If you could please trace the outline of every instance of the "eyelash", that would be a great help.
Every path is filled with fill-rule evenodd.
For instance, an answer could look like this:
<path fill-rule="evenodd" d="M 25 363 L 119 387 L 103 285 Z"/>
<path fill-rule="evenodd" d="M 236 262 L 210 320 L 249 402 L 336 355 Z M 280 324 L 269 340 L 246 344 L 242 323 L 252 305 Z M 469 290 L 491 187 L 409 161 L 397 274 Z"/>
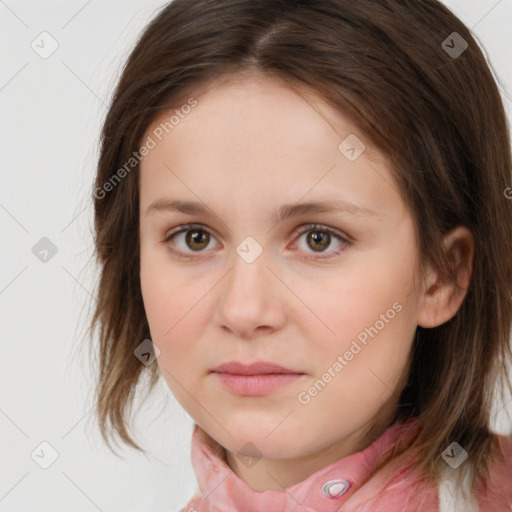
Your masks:
<path fill-rule="evenodd" d="M 329 259 L 339 255 L 346 247 L 351 245 L 352 241 L 349 237 L 341 235 L 338 231 L 323 225 L 315 224 L 310 224 L 302 228 L 298 234 L 298 238 L 311 231 L 317 231 L 331 235 L 339 239 L 343 243 L 342 247 L 337 249 L 332 256 L 325 257 L 311 256 L 305 256 L 306 259 L 317 260 Z M 196 224 L 186 224 L 180 227 L 183 229 L 169 233 L 162 242 L 167 245 L 171 240 L 171 239 L 180 234 L 192 230 L 198 230 L 206 232 L 213 236 L 208 230 L 203 228 L 202 225 Z M 197 256 L 191 255 L 184 255 L 178 251 L 170 249 L 177 257 L 187 259 L 195 258 Z"/>

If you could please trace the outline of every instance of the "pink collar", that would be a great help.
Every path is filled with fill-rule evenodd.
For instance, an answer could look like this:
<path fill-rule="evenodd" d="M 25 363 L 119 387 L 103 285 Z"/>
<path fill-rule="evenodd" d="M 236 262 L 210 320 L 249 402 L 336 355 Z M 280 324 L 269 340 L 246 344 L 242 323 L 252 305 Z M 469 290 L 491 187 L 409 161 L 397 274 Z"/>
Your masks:
<path fill-rule="evenodd" d="M 399 422 L 392 425 L 376 440 L 365 449 L 343 458 L 323 468 L 302 481 L 282 491 L 269 490 L 261 492 L 254 491 L 239 477 L 234 473 L 221 456 L 217 455 L 219 446 L 208 434 L 196 424 L 193 432 L 191 450 L 191 460 L 202 495 L 199 510 L 214 510 L 219 512 L 241 510 L 249 512 L 296 510 L 320 510 L 324 512 L 339 511 L 341 505 L 351 498 L 365 483 L 372 471 L 384 457 L 389 449 L 399 440 L 405 440 L 416 433 L 420 425 L 416 418 L 407 422 Z M 379 479 L 382 484 L 393 475 L 385 477 L 381 475 Z M 362 499 L 366 493 L 364 487 L 358 495 Z"/>

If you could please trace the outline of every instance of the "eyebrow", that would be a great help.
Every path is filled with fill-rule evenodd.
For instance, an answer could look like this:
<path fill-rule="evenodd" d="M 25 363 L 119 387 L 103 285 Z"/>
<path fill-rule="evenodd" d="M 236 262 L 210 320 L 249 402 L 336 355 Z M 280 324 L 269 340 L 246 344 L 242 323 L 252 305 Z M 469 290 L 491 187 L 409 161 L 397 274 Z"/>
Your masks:
<path fill-rule="evenodd" d="M 349 201 L 341 199 L 334 199 L 316 202 L 312 202 L 288 204 L 282 205 L 277 211 L 273 211 L 269 219 L 271 222 L 278 223 L 297 216 L 308 214 L 336 212 L 334 213 L 346 213 L 357 216 L 379 216 L 376 212 L 370 209 Z M 175 200 L 168 198 L 161 198 L 150 204 L 146 210 L 145 214 L 148 215 L 157 211 L 175 211 L 190 215 L 211 215 L 220 220 L 218 216 L 203 203 L 191 201 Z"/>

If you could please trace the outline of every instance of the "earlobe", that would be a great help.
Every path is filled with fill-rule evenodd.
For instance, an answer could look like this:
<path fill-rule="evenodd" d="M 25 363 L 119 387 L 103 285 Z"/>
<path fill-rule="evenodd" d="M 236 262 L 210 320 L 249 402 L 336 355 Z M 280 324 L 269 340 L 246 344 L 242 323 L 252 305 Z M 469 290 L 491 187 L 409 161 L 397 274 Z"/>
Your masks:
<path fill-rule="evenodd" d="M 456 282 L 443 281 L 442 277 L 437 271 L 430 269 L 424 281 L 421 299 L 421 304 L 418 314 L 417 322 L 421 327 L 430 328 L 439 326 L 450 320 L 458 311 L 466 295 L 471 278 L 474 252 L 474 238 L 470 230 L 463 226 L 459 226 L 446 235 L 443 243 L 448 260 L 456 277 Z"/>

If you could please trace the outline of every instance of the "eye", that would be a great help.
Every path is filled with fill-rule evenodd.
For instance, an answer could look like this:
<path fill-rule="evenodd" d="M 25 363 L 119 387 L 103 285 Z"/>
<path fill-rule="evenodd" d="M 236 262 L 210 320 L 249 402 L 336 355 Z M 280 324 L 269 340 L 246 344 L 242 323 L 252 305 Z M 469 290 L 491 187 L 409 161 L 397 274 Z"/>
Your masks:
<path fill-rule="evenodd" d="M 323 250 L 331 245 L 332 237 L 336 238 L 340 243 L 337 250 L 333 252 L 333 256 L 322 257 L 318 258 L 317 256 L 306 256 L 307 259 L 326 259 L 338 255 L 343 251 L 345 247 L 351 244 L 351 242 L 348 237 L 341 235 L 338 231 L 328 227 L 316 224 L 303 227 L 299 234 L 300 235 L 299 240 L 304 234 L 308 235 L 305 240 L 307 246 L 313 249 L 313 252 L 320 253 L 326 252 Z"/>
<path fill-rule="evenodd" d="M 200 253 L 209 246 L 213 238 L 208 230 L 199 225 L 189 224 L 181 226 L 181 229 L 173 231 L 166 236 L 163 243 L 168 245 L 173 239 L 172 246 L 178 246 L 179 251 L 171 250 L 174 254 L 182 258 L 191 258 L 193 253 Z M 351 244 L 349 237 L 341 235 L 338 231 L 328 227 L 316 224 L 304 226 L 299 233 L 299 240 L 303 235 L 308 234 L 305 241 L 308 247 L 312 248 L 312 253 L 324 253 L 326 248 L 331 245 L 333 237 L 339 241 L 338 249 L 334 252 L 334 256 L 338 255 L 347 246 Z M 332 257 L 305 256 L 306 259 L 324 259 Z M 181 249 L 179 246 L 180 242 L 182 245 Z"/>
<path fill-rule="evenodd" d="M 203 249 L 208 246 L 211 239 L 210 233 L 199 225 L 188 224 L 190 225 L 184 225 L 180 230 L 171 232 L 170 234 L 166 236 L 164 243 L 168 244 L 171 240 L 176 239 L 184 245 L 185 249 L 180 249 L 180 251 L 176 251 L 172 250 L 178 257 L 189 258 L 193 252 L 202 252 Z M 191 252 L 186 252 L 186 247 L 192 248 Z M 180 235 L 185 235 L 184 240 Z M 182 252 L 189 255 L 179 254 Z M 176 245 L 175 241 L 172 245 Z"/>

